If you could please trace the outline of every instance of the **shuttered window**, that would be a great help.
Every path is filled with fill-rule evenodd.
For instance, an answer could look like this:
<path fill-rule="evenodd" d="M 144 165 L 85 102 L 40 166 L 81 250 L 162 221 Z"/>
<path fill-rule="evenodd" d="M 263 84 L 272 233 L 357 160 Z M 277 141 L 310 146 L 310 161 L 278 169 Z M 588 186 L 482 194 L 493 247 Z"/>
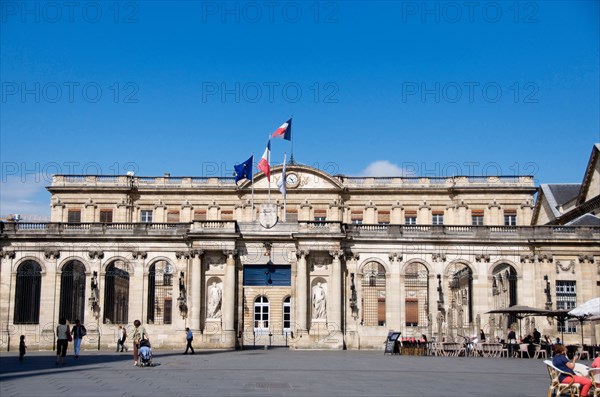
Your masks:
<path fill-rule="evenodd" d="M 418 300 L 411 298 L 406 298 L 405 303 L 405 319 L 406 325 L 410 326 L 414 326 L 418 325 L 418 318 L 419 320 L 418 311 Z"/>
<path fill-rule="evenodd" d="M 99 221 L 102 223 L 112 223 L 113 221 L 113 211 L 109 209 L 103 209 L 101 210 L 100 211 L 100 217 Z"/>
<path fill-rule="evenodd" d="M 416 225 L 417 213 L 416 211 L 405 211 L 405 224 L 408 225 Z"/>
<path fill-rule="evenodd" d="M 363 211 L 361 210 L 355 210 L 351 211 L 351 223 L 356 224 L 362 224 L 363 222 Z"/>
<path fill-rule="evenodd" d="M 321 209 L 315 209 L 314 212 L 314 220 L 317 221 L 326 221 L 327 215 L 327 210 Z"/>
<path fill-rule="evenodd" d="M 483 220 L 484 218 L 484 210 L 476 209 L 475 209 L 471 211 L 472 219 L 472 225 L 479 225 L 479 226 L 484 224 Z"/>
<path fill-rule="evenodd" d="M 167 223 L 178 223 L 180 220 L 180 212 L 178 211 L 168 211 L 167 216 Z"/>
<path fill-rule="evenodd" d="M 298 211 L 294 209 L 287 209 L 286 212 L 286 222 L 297 222 L 298 220 Z"/>
<path fill-rule="evenodd" d="M 221 213 L 221 220 L 233 220 L 233 210 L 222 210 Z"/>
<path fill-rule="evenodd" d="M 68 222 L 71 223 L 80 223 L 81 221 L 81 210 L 69 210 L 68 213 Z"/>
<path fill-rule="evenodd" d="M 389 224 L 390 222 L 390 211 L 379 211 L 378 214 L 378 223 L 381 224 Z"/>
<path fill-rule="evenodd" d="M 197 210 L 195 211 L 194 212 L 194 221 L 206 221 L 207 219 L 207 211 L 205 210 Z"/>

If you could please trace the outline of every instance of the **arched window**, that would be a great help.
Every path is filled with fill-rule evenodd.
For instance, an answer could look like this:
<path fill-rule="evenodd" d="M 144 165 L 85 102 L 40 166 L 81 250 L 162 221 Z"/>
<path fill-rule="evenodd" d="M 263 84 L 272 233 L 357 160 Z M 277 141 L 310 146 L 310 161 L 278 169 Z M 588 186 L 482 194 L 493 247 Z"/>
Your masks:
<path fill-rule="evenodd" d="M 150 266 L 148 278 L 148 293 L 147 324 L 171 324 L 172 320 L 172 305 L 173 266 L 168 261 L 159 261 Z"/>
<path fill-rule="evenodd" d="M 128 323 L 128 309 L 129 287 L 129 274 L 126 263 L 120 260 L 116 260 L 107 266 L 105 278 L 104 299 L 104 316 L 103 320 L 105 324 L 124 324 Z"/>
<path fill-rule="evenodd" d="M 473 280 L 472 271 L 470 267 L 463 263 L 456 262 L 449 266 L 448 271 L 451 305 L 450 310 L 454 310 L 453 317 L 457 327 L 464 327 L 474 321 L 473 316 L 473 304 L 472 300 L 473 288 Z"/>
<path fill-rule="evenodd" d="M 60 297 L 59 318 L 64 318 L 73 324 L 77 319 L 84 323 L 85 303 L 85 289 L 86 283 L 85 266 L 79 261 L 73 260 L 64 265 L 62 269 L 61 280 Z"/>
<path fill-rule="evenodd" d="M 261 295 L 255 299 L 254 304 L 254 326 L 255 332 L 261 333 L 266 332 L 268 333 L 269 327 L 269 301 L 267 297 Z"/>
<path fill-rule="evenodd" d="M 385 270 L 383 266 L 375 262 L 370 262 L 365 265 L 362 270 L 363 274 L 362 285 L 363 302 L 362 319 L 363 325 L 368 326 L 385 326 L 386 322 L 386 283 Z"/>
<path fill-rule="evenodd" d="M 503 263 L 494 267 L 492 273 L 493 279 L 492 290 L 495 309 L 509 307 L 517 304 L 517 274 L 515 269 L 510 264 Z M 509 325 L 517 321 L 515 315 L 508 315 L 508 325 Z M 495 283 L 495 289 L 494 286 L 494 281 Z"/>
<path fill-rule="evenodd" d="M 291 297 L 287 296 L 283 302 L 283 333 L 288 335 L 291 331 Z"/>
<path fill-rule="evenodd" d="M 424 326 L 428 325 L 427 320 L 429 312 L 429 274 L 427 269 L 422 263 L 411 263 L 406 267 L 405 274 L 405 324 L 408 326 Z"/>
<path fill-rule="evenodd" d="M 14 317 L 13 324 L 39 324 L 40 301 L 41 295 L 41 266 L 35 261 L 31 260 L 27 260 L 18 267 L 16 278 Z"/>

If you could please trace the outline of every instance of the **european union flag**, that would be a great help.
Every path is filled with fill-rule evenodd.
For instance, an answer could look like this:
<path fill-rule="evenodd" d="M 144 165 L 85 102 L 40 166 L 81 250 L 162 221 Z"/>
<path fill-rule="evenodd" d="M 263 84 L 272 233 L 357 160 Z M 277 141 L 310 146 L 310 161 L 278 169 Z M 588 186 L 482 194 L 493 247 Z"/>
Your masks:
<path fill-rule="evenodd" d="M 236 185 L 238 181 L 243 179 L 247 179 L 252 181 L 253 175 L 253 155 L 249 159 L 242 163 L 234 165 L 235 174 L 234 172 L 235 179 Z"/>

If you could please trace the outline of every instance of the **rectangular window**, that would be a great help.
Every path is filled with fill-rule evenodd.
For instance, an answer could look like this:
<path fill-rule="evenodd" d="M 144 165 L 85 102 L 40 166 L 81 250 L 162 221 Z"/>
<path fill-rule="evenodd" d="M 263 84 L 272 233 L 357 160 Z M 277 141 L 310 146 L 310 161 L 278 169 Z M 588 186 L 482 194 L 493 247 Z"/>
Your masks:
<path fill-rule="evenodd" d="M 405 214 L 405 222 L 403 222 L 407 225 L 416 225 L 417 215 L 416 211 L 406 211 Z"/>
<path fill-rule="evenodd" d="M 327 218 L 327 210 L 323 210 L 318 209 L 314 210 L 314 221 L 317 222 L 325 222 Z"/>
<path fill-rule="evenodd" d="M 153 219 L 152 221 L 153 211 L 151 210 L 141 210 L 140 215 L 140 222 L 145 223 L 152 223 Z"/>
<path fill-rule="evenodd" d="M 575 308 L 577 299 L 576 286 L 576 282 L 567 280 L 556 280 L 556 306 L 557 310 L 570 310 Z M 557 325 L 557 332 L 576 333 L 577 331 L 576 323 L 566 321 L 564 325 Z"/>
<path fill-rule="evenodd" d="M 473 210 L 471 211 L 472 219 L 472 225 L 474 225 L 479 226 L 485 224 L 483 223 L 484 215 L 484 211 L 482 210 Z"/>
<path fill-rule="evenodd" d="M 194 212 L 194 221 L 206 221 L 207 219 L 207 211 L 205 210 L 197 210 L 195 211 Z"/>
<path fill-rule="evenodd" d="M 433 211 L 432 214 L 432 224 L 435 225 L 443 225 L 444 223 L 444 215 L 443 211 Z"/>
<path fill-rule="evenodd" d="M 233 220 L 233 210 L 222 210 L 221 213 L 221 220 Z"/>
<path fill-rule="evenodd" d="M 504 225 L 507 226 L 516 226 L 516 218 L 517 220 L 516 210 L 505 210 L 504 213 Z"/>
<path fill-rule="evenodd" d="M 286 212 L 286 222 L 297 222 L 298 220 L 298 211 L 294 209 L 287 209 Z"/>
<path fill-rule="evenodd" d="M 100 222 L 103 223 L 112 223 L 113 221 L 113 211 L 111 210 L 100 210 Z"/>
<path fill-rule="evenodd" d="M 256 286 L 260 287 L 273 286 L 291 286 L 291 265 L 245 265 L 243 271 L 243 286 Z"/>
<path fill-rule="evenodd" d="M 168 211 L 167 214 L 167 223 L 178 223 L 180 220 L 180 212 L 178 211 Z"/>
<path fill-rule="evenodd" d="M 418 311 L 418 300 L 413 298 L 406 298 L 405 303 L 405 324 L 408 326 L 418 326 L 418 318 L 419 320 Z"/>
<path fill-rule="evenodd" d="M 80 223 L 81 221 L 81 210 L 68 210 L 68 222 L 71 223 Z"/>
<path fill-rule="evenodd" d="M 361 210 L 355 210 L 351 211 L 351 223 L 354 224 L 362 224 L 363 222 L 363 211 Z"/>
<path fill-rule="evenodd" d="M 385 225 L 390 224 L 390 211 L 378 211 L 378 224 L 383 225 Z"/>

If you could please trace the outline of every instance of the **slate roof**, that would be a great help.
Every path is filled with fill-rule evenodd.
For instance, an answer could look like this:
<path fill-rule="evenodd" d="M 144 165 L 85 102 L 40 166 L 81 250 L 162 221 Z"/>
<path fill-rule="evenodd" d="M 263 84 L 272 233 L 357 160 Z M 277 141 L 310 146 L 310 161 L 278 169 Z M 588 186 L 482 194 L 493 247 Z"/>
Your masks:
<path fill-rule="evenodd" d="M 557 205 L 563 205 L 577 197 L 581 188 L 581 184 L 549 184 L 548 186 L 552 194 Z"/>
<path fill-rule="evenodd" d="M 585 214 L 581 216 L 566 224 L 566 225 L 571 226 L 596 226 L 596 227 L 600 226 L 600 218 L 591 214 Z"/>

